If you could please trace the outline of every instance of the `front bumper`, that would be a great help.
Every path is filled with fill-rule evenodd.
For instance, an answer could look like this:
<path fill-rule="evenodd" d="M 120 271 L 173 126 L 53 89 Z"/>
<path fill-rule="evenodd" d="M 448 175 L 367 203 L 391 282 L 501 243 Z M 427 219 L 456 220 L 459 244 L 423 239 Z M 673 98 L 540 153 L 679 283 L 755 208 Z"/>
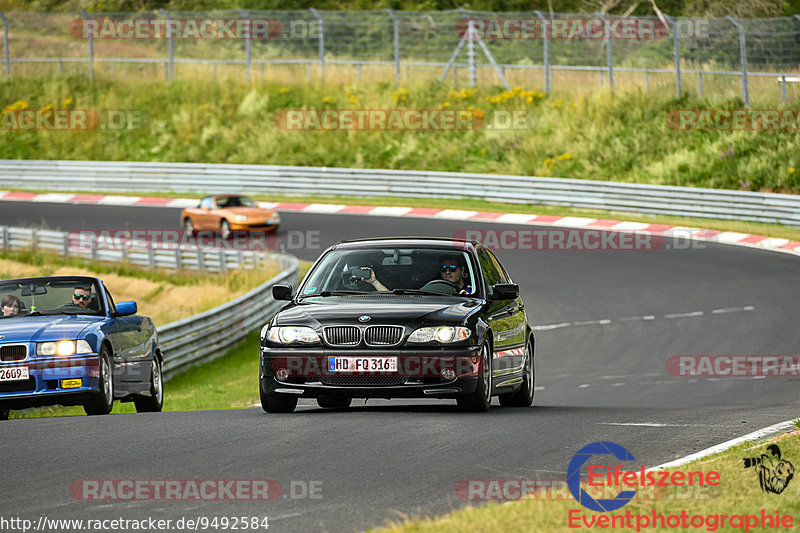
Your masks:
<path fill-rule="evenodd" d="M 97 354 L 63 357 L 31 357 L 21 362 L 5 362 L 0 364 L 0 368 L 27 367 L 29 372 L 29 380 L 4 381 L 0 382 L 0 406 L 4 408 L 17 409 L 48 405 L 75 405 L 83 402 L 99 389 L 99 358 Z M 62 387 L 62 380 L 80 380 L 80 386 L 67 388 Z"/>
<path fill-rule="evenodd" d="M 341 396 L 363 398 L 455 398 L 475 391 L 485 364 L 480 358 L 480 346 L 475 346 L 437 351 L 423 350 L 335 350 L 320 348 L 309 350 L 262 348 L 260 366 L 260 385 L 263 393 L 293 395 L 298 397 Z M 335 372 L 328 369 L 329 358 L 334 356 L 357 357 L 382 356 L 398 357 L 398 370 L 393 372 L 387 371 Z M 454 376 L 443 377 L 442 370 L 453 370 Z M 285 370 L 287 375 L 279 378 L 276 373 L 280 370 Z"/>

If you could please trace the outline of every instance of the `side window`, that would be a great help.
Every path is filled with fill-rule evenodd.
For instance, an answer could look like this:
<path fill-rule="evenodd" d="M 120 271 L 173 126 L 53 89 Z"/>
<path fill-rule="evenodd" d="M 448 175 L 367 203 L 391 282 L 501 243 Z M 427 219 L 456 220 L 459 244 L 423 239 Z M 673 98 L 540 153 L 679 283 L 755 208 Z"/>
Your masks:
<path fill-rule="evenodd" d="M 204 208 L 206 207 L 210 209 L 214 209 L 214 203 L 212 198 L 210 197 L 206 197 L 201 200 L 199 208 Z"/>
<path fill-rule="evenodd" d="M 109 306 L 109 310 L 111 314 L 112 314 L 116 313 L 116 310 L 114 301 L 107 289 L 104 286 L 105 293 Z"/>
<path fill-rule="evenodd" d="M 477 250 L 478 257 L 480 264 L 487 286 L 487 290 L 491 291 L 491 286 L 503 282 L 501 271 L 498 271 L 496 264 L 498 262 L 489 253 L 486 249 L 481 248 Z"/>
<path fill-rule="evenodd" d="M 501 280 L 497 283 L 509 283 L 511 282 L 509 277 L 505 270 L 502 266 L 499 261 L 496 257 L 491 251 L 486 251 L 489 256 L 495 269 L 498 273 Z"/>

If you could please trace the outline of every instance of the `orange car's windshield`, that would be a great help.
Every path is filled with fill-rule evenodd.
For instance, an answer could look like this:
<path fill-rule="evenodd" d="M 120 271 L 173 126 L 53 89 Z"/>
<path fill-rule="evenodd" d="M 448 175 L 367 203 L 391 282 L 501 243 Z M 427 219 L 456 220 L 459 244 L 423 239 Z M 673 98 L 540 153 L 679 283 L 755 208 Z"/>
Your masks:
<path fill-rule="evenodd" d="M 217 198 L 216 203 L 219 208 L 240 207 L 257 207 L 254 201 L 248 197 L 244 196 L 231 196 L 229 197 L 223 197 Z"/>

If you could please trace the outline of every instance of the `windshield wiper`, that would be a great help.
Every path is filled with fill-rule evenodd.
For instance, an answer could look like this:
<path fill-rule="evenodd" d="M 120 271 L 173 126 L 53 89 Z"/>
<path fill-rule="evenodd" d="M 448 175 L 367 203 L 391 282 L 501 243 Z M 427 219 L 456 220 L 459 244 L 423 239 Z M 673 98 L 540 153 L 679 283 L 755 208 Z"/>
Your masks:
<path fill-rule="evenodd" d="M 317 296 L 325 297 L 330 296 L 339 296 L 361 294 L 370 294 L 371 292 L 364 291 L 348 290 L 336 290 L 332 291 L 321 291 L 320 293 L 312 294 L 307 294 L 300 296 L 303 298 Z"/>
<path fill-rule="evenodd" d="M 404 295 L 405 294 L 427 295 L 446 296 L 453 296 L 457 294 L 450 294 L 432 291 L 428 291 L 424 290 L 407 288 L 399 288 L 391 291 L 392 294 Z"/>

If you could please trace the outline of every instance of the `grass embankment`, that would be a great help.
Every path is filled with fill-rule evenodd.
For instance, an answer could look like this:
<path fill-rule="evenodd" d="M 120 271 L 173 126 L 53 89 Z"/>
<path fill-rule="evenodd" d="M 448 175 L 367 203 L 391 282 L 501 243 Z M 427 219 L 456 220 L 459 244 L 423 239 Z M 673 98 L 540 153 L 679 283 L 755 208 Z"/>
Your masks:
<path fill-rule="evenodd" d="M 0 84 L 0 104 L 7 107 L 140 110 L 149 116 L 141 129 L 133 131 L 0 131 L 0 158 L 34 159 L 119 160 L 300 165 L 456 171 L 579 178 L 781 192 L 800 192 L 800 153 L 797 132 L 720 131 L 710 132 L 676 131 L 667 125 L 667 113 L 678 109 L 744 108 L 739 98 L 713 99 L 667 96 L 667 90 L 647 95 L 638 88 L 612 94 L 603 89 L 586 96 L 567 92 L 548 95 L 534 89 L 518 89 L 508 92 L 494 88 L 450 91 L 446 85 L 422 81 L 397 92 L 390 83 L 327 86 L 264 82 L 251 87 L 237 77 L 214 82 L 202 77 L 170 83 L 102 80 L 92 84 L 82 76 L 39 79 L 12 78 Z M 524 110 L 531 120 L 528 129 L 495 131 L 288 131 L 278 128 L 272 118 L 282 109 L 324 109 L 449 108 L 490 117 L 497 110 Z M 753 102 L 752 108 L 780 108 L 778 96 L 774 101 Z"/>
<path fill-rule="evenodd" d="M 0 254 L 0 279 L 25 276 L 50 275 L 94 275 L 102 278 L 117 301 L 133 299 L 139 304 L 140 313 L 151 317 L 158 326 L 204 311 L 236 297 L 273 277 L 280 270 L 276 267 L 257 272 L 249 271 L 235 272 L 224 275 L 205 273 L 151 271 L 128 265 L 90 263 L 77 259 L 69 259 L 38 253 L 24 252 L 20 253 Z M 241 343 L 230 350 L 225 356 L 176 376 L 165 385 L 165 410 L 179 411 L 204 409 L 244 408 L 258 399 L 255 383 L 258 365 L 258 332 L 254 331 Z M 11 418 L 83 415 L 83 408 L 55 406 L 11 412 Z M 136 412 L 133 404 L 115 402 L 113 413 Z M 311 265 L 305 264 L 301 268 L 301 275 Z"/>
<path fill-rule="evenodd" d="M 787 531 L 796 527 L 800 518 L 800 484 L 793 478 L 781 494 L 762 492 L 756 468 L 743 468 L 743 458 L 773 456 L 766 447 L 773 443 L 779 446 L 783 459 L 796 466 L 800 460 L 800 433 L 796 431 L 779 437 L 770 442 L 744 443 L 722 452 L 669 471 L 719 473 L 719 484 L 715 486 L 641 488 L 633 487 L 637 492 L 636 498 L 620 509 L 607 513 L 593 512 L 579 505 L 566 489 L 538 492 L 521 501 L 470 506 L 436 518 L 413 519 L 369 532 L 374 533 L 459 533 L 464 531 L 493 533 L 499 531 L 506 533 L 527 533 L 531 531 L 569 531 L 599 529 L 602 523 L 596 520 L 610 520 L 611 516 L 624 517 L 628 511 L 633 515 L 631 527 L 609 521 L 603 529 L 636 531 L 637 514 L 651 521 L 654 511 L 665 518 L 672 514 L 681 517 L 683 511 L 689 516 L 700 515 L 705 521 L 701 527 L 664 527 L 657 521 L 658 527 L 643 527 L 641 531 L 662 531 L 670 528 L 685 531 L 743 531 L 748 528 L 736 518 L 732 524 L 730 515 L 749 515 L 761 518 L 761 511 L 774 518 L 777 510 L 781 517 L 792 516 L 792 527 L 761 527 L 749 522 L 749 531 L 762 530 Z M 601 489 L 589 487 L 588 491 L 594 498 L 613 498 L 622 488 L 615 486 Z M 729 515 L 724 524 L 720 515 Z M 588 526 L 594 520 L 594 527 Z"/>

